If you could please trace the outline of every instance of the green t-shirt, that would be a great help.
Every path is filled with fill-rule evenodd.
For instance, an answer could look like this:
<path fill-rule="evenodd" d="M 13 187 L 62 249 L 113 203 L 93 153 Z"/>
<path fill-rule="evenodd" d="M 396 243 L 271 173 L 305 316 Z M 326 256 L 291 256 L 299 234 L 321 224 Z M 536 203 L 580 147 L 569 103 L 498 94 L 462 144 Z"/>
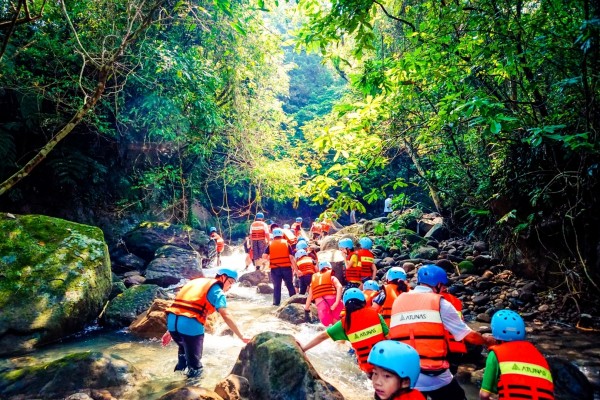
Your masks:
<path fill-rule="evenodd" d="M 344 330 L 342 325 L 342 321 L 340 320 L 326 330 L 328 335 L 331 339 L 335 341 L 344 340 L 349 340 Z M 382 326 L 383 333 L 386 337 L 388 335 L 389 329 L 382 316 L 379 315 L 380 322 Z"/>
<path fill-rule="evenodd" d="M 497 386 L 500 375 L 500 370 L 498 361 L 496 356 L 494 352 L 490 351 L 487 356 L 485 369 L 482 381 L 481 389 L 490 393 L 497 394 L 498 390 Z"/>

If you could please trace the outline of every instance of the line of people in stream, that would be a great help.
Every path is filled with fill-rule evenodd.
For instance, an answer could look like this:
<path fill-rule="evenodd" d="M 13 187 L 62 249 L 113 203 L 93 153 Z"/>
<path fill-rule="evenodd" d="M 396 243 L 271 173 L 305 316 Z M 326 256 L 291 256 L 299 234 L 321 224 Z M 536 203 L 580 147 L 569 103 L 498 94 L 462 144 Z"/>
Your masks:
<path fill-rule="evenodd" d="M 304 309 L 308 313 L 313 300 L 317 308 L 320 321 L 327 328 L 301 347 L 306 352 L 325 340 L 348 341 L 354 351 L 359 367 L 371 379 L 376 399 L 385 400 L 429 399 L 434 400 L 466 400 L 465 393 L 454 376 L 451 367 L 451 354 L 466 351 L 465 342 L 489 348 L 479 399 L 486 400 L 496 396 L 500 399 L 554 400 L 554 388 L 548 363 L 534 345 L 527 341 L 524 320 L 513 310 L 500 310 L 493 315 L 491 322 L 492 336 L 485 336 L 471 329 L 462 318 L 462 302 L 447 291 L 448 279 L 446 271 L 435 265 L 423 265 L 417 271 L 417 285 L 412 289 L 402 267 L 389 268 L 381 284 L 377 282 L 371 238 L 361 238 L 357 249 L 350 238 L 341 239 L 337 244 L 345 257 L 344 279 L 347 283 L 344 289 L 328 261 L 319 261 L 315 254 L 310 255 L 308 243 L 290 227 L 296 239 L 294 244 L 290 243 L 282 228 L 270 227 L 260 219 L 265 217 L 258 214 L 255 222 L 263 222 L 262 233 L 252 236 L 260 224 L 251 229 L 252 251 L 263 255 L 254 259 L 257 270 L 269 264 L 274 289 L 273 305 L 280 304 L 282 283 L 286 284 L 290 297 L 296 293 L 292 276 L 299 277 L 299 292 L 308 294 Z M 204 332 L 203 325 L 208 314 L 217 310 L 231 329 L 242 341 L 247 341 L 227 312 L 224 293 L 237 278 L 237 272 L 226 268 L 220 268 L 215 279 L 200 278 L 193 280 L 184 286 L 167 312 L 168 331 L 163 340 L 163 344 L 172 337 L 178 345 L 178 362 L 174 370 L 188 369 L 188 377 L 197 376 L 201 370 L 202 345 Z"/>

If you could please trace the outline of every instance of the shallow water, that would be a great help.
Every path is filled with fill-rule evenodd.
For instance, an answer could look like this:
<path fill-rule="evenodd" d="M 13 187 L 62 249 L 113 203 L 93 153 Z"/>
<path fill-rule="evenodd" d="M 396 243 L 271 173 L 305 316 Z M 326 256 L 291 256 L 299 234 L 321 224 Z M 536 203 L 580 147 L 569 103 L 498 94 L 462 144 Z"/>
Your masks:
<path fill-rule="evenodd" d="M 0 368 L 53 360 L 78 351 L 101 351 L 116 355 L 134 364 L 147 379 L 140 391 L 136 390 L 123 397 L 123 400 L 144 398 L 150 400 L 157 399 L 171 389 L 192 384 L 212 390 L 219 381 L 229 374 L 244 344 L 238 339 L 229 335 L 222 336 L 207 334 L 205 338 L 203 359 L 204 371 L 200 378 L 190 382 L 184 375 L 172 372 L 177 360 L 177 346 L 173 343 L 163 349 L 159 340 L 138 340 L 125 331 L 90 330 L 26 356 L 9 359 L 0 359 Z M 228 308 L 244 334 L 251 337 L 263 331 L 270 331 L 291 334 L 301 343 L 305 343 L 321 331 L 322 327 L 317 324 L 292 325 L 273 316 L 276 307 L 272 306 L 272 295 L 256 294 L 256 288 L 245 288 L 235 284 L 228 293 Z M 307 352 L 307 356 L 322 378 L 332 384 L 349 400 L 361 400 L 374 398 L 370 382 L 357 366 L 352 356 L 348 354 L 349 346 L 328 340 Z M 545 353 L 560 354 L 575 359 L 593 382 L 597 383 L 600 352 L 597 336 L 566 334 L 557 331 L 543 337 L 539 335 L 531 338 Z M 243 253 L 223 258 L 223 264 L 238 270 L 244 267 Z M 478 399 L 478 388 L 472 385 L 464 385 L 469 400 Z M 215 330 L 219 332 L 227 328 L 220 318 Z M 215 268 L 205 269 L 205 275 L 214 276 Z M 283 288 L 282 299 L 287 298 L 287 289 Z"/>

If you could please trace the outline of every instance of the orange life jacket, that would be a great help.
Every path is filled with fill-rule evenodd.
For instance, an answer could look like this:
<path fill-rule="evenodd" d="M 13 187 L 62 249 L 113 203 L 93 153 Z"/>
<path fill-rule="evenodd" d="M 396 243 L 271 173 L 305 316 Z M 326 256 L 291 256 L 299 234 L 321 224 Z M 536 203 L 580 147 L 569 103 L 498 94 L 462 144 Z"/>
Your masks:
<path fill-rule="evenodd" d="M 420 357 L 422 371 L 438 372 L 448 368 L 447 354 L 448 350 L 446 342 L 445 331 L 442 321 L 440 311 L 441 295 L 434 293 L 417 293 L 413 291 L 399 296 L 393 305 L 390 326 L 389 338 L 406 343 L 416 349 Z"/>
<path fill-rule="evenodd" d="M 368 307 L 371 307 L 372 305 L 373 298 L 375 298 L 379 292 L 380 291 L 372 290 L 363 290 L 363 295 L 364 293 L 366 303 Z"/>
<path fill-rule="evenodd" d="M 350 327 L 346 326 L 346 318 L 342 319 L 342 325 L 347 336 L 356 354 L 359 366 L 364 372 L 369 373 L 373 371 L 373 366 L 367 362 L 367 358 L 372 347 L 378 342 L 385 339 L 381 320 L 377 311 L 369 307 L 365 307 L 355 311 L 350 315 L 351 320 Z"/>
<path fill-rule="evenodd" d="M 347 283 L 348 282 L 362 283 L 361 276 L 361 268 L 359 264 L 360 263 L 357 263 L 351 267 L 346 266 L 345 275 Z M 356 252 L 350 252 L 350 250 L 346 256 L 346 261 L 349 261 L 355 253 Z"/>
<path fill-rule="evenodd" d="M 269 237 L 269 229 L 267 224 L 263 221 L 254 221 L 250 227 L 250 234 L 251 240 L 256 241 L 264 240 Z"/>
<path fill-rule="evenodd" d="M 383 288 L 385 292 L 385 298 L 384 302 L 381 306 L 379 312 L 383 317 L 386 323 L 390 327 L 390 320 L 392 312 L 393 303 L 400 294 L 395 284 L 385 284 Z"/>
<path fill-rule="evenodd" d="M 313 259 L 307 255 L 296 260 L 297 266 L 301 274 L 301 276 L 308 275 L 312 274 L 316 272 L 315 263 Z"/>
<path fill-rule="evenodd" d="M 332 280 L 332 270 L 328 268 L 323 271 L 312 274 L 311 287 L 311 292 L 314 299 L 328 295 L 336 295 L 337 292 Z"/>
<path fill-rule="evenodd" d="M 312 226 L 311 227 L 310 231 L 314 233 L 321 233 L 322 231 L 322 226 L 320 222 L 313 222 Z"/>
<path fill-rule="evenodd" d="M 219 235 L 215 232 L 213 232 L 210 237 L 211 237 L 211 239 L 215 240 L 216 244 L 216 250 L 219 254 L 220 253 L 224 250 L 224 241 L 220 235 Z"/>
<path fill-rule="evenodd" d="M 323 232 L 327 233 L 330 231 L 331 223 L 332 225 L 331 220 L 324 220 L 321 224 L 322 230 Z"/>
<path fill-rule="evenodd" d="M 197 319 L 201 324 L 205 323 L 207 316 L 215 311 L 215 307 L 208 301 L 207 296 L 209 289 L 216 284 L 221 284 L 217 279 L 199 278 L 187 282 L 177 294 L 175 299 L 171 306 L 166 309 L 166 312 Z"/>
<path fill-rule="evenodd" d="M 374 263 L 374 255 L 370 250 L 366 249 L 357 249 L 356 253 L 358 257 L 358 263 L 361 269 L 361 278 L 366 278 L 371 279 L 373 274 L 372 271 L 372 267 Z"/>
<path fill-rule="evenodd" d="M 446 337 L 448 348 L 449 353 L 467 353 L 467 349 L 464 341 L 456 341 L 451 333 L 446 330 Z M 439 294 L 441 294 L 443 298 L 453 305 L 463 320 L 462 309 L 462 303 L 460 299 L 451 294 L 447 292 L 443 292 Z"/>
<path fill-rule="evenodd" d="M 545 400 L 554 400 L 554 386 L 548 363 L 542 354 L 538 351 L 534 345 L 526 341 L 515 341 L 503 343 L 489 348 L 495 353 L 499 364 L 500 374 L 498 385 L 498 391 L 499 399 L 518 399 Z"/>
<path fill-rule="evenodd" d="M 292 265 L 290 258 L 289 243 L 283 238 L 275 238 L 269 246 L 269 260 L 271 269 L 282 267 L 291 267 Z"/>
<path fill-rule="evenodd" d="M 301 232 L 301 223 L 295 222 L 291 225 L 291 227 L 290 229 L 295 233 L 296 237 L 299 237 Z"/>
<path fill-rule="evenodd" d="M 291 246 L 293 246 L 297 243 L 298 239 L 295 234 L 291 229 L 282 229 L 284 236 L 284 237 L 288 242 Z"/>

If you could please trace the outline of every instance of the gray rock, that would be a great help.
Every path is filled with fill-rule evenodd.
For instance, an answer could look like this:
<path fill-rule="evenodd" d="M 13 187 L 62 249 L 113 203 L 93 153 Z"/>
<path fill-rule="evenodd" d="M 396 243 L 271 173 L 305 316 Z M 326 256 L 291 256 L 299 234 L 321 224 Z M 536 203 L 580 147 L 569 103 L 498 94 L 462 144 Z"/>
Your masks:
<path fill-rule="evenodd" d="M 202 259 L 196 251 L 169 245 L 157 249 L 155 258 L 148 264 L 145 275 L 147 284 L 156 284 L 162 287 L 167 287 L 178 283 L 183 279 L 189 280 L 199 278 L 204 276 L 202 269 Z"/>

